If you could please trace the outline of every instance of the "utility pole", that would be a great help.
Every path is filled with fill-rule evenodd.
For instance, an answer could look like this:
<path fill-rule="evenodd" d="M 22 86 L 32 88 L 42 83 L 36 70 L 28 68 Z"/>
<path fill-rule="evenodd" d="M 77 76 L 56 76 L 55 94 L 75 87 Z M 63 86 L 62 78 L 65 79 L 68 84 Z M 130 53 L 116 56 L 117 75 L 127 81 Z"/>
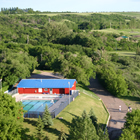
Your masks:
<path fill-rule="evenodd" d="M 111 21 L 110 23 L 110 30 L 111 28 Z"/>

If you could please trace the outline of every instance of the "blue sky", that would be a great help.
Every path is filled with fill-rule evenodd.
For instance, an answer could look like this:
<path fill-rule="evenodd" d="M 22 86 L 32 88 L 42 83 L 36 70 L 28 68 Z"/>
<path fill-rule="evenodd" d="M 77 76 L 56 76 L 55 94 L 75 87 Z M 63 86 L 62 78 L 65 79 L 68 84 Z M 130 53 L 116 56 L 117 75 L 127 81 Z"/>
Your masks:
<path fill-rule="evenodd" d="M 25 9 L 26 8 L 33 8 L 34 10 L 45 11 L 50 11 L 54 12 L 58 11 L 59 12 L 64 11 L 87 12 L 100 12 L 105 11 L 103 12 L 118 11 L 140 11 L 140 0 L 0 0 L 0 8 L 4 8 L 17 7 Z"/>

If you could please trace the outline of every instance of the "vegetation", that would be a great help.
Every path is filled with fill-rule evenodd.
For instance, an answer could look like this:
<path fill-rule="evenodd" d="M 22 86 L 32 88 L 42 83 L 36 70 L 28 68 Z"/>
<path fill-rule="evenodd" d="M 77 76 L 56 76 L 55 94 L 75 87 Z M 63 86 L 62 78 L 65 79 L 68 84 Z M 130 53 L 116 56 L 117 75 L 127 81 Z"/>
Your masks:
<path fill-rule="evenodd" d="M 86 113 L 85 110 L 82 114 L 82 117 L 73 118 L 71 127 L 70 128 L 70 139 L 76 139 L 78 140 L 83 139 L 94 140 L 98 140 L 98 136 L 97 136 L 95 127 L 92 122 L 92 121 Z"/>
<path fill-rule="evenodd" d="M 34 11 L 30 8 L 26 9 L 12 8 L 2 8 L 0 14 L 0 79 L 2 79 L 2 85 L 4 89 L 8 88 L 9 89 L 20 79 L 29 77 L 32 72 L 36 69 L 45 70 L 49 70 L 60 73 L 67 78 L 73 78 L 77 79 L 78 83 L 82 83 L 82 85 L 79 89 L 89 84 L 89 79 L 97 75 L 101 82 L 110 93 L 123 99 L 134 101 L 139 103 L 140 99 L 140 86 L 139 88 L 140 80 L 140 65 L 139 63 L 140 59 L 139 54 L 140 38 L 139 40 L 140 24 L 139 19 L 132 16 L 132 13 L 116 13 L 114 14 L 110 13 L 106 14 L 102 13 L 79 14 L 75 13 L 59 13 L 50 17 L 45 13 L 52 14 L 51 12 L 42 13 L 39 11 Z M 21 131 L 23 131 L 18 123 L 21 120 L 17 118 L 20 113 L 17 113 L 21 107 L 21 104 L 16 103 L 6 95 L 1 95 L 2 104 L 1 115 L 1 125 L 8 133 L 2 133 L 1 137 L 7 139 L 11 136 L 10 129 L 17 121 L 17 125 L 15 125 L 13 139 L 17 134 L 17 138 L 21 139 Z M 105 111 L 97 112 L 102 109 L 102 106 L 97 99 L 99 99 L 94 95 L 87 97 L 85 94 L 80 97 L 77 97 L 77 102 L 75 102 L 66 109 L 69 113 L 62 111 L 61 114 L 65 119 L 65 124 L 70 124 L 73 118 L 72 114 L 79 116 L 81 115 L 81 108 L 89 111 L 90 106 L 99 103 L 98 109 L 94 108 L 94 113 L 98 119 L 97 123 L 101 123 L 105 124 L 104 118 L 100 117 L 107 113 Z M 66 130 L 66 135 L 69 135 L 68 127 L 63 124 L 60 120 L 54 119 L 54 126 L 50 126 L 53 130 L 56 129 L 57 136 L 53 136 L 54 139 L 59 135 L 61 126 Z M 92 111 L 92 120 L 87 116 L 85 120 L 81 117 L 75 118 L 75 122 L 85 121 L 85 124 L 89 123 L 92 129 L 92 121 L 96 122 L 96 119 Z M 95 126 L 98 130 L 96 133 L 100 140 L 103 136 L 99 128 Z M 123 35 L 127 35 L 130 39 L 119 39 Z M 85 104 L 84 107 L 81 103 L 82 99 Z M 133 136 L 137 137 L 137 131 Z M 109 53 L 106 51 L 114 51 Z M 78 105 L 78 109 L 74 107 Z M 56 125 L 60 126 L 59 129 Z M 29 124 L 25 124 L 29 127 Z M 35 129 L 33 126 L 31 128 Z M 48 131 L 49 135 L 51 135 Z"/>
<path fill-rule="evenodd" d="M 0 94 L 0 103 L 1 101 L 0 108 L 0 119 L 1 117 L 0 122 L 0 139 L 6 140 L 9 139 L 13 139 L 18 140 L 22 138 L 25 132 L 23 128 L 22 130 L 22 125 L 21 125 L 23 121 L 23 114 L 24 112 L 23 107 L 21 102 L 16 102 L 14 98 L 13 98 L 9 95 L 1 93 Z"/>
<path fill-rule="evenodd" d="M 123 131 L 120 138 L 118 139 L 121 140 L 128 139 L 139 140 L 140 138 L 140 132 L 139 134 L 140 128 L 140 116 L 139 118 L 140 114 L 140 110 L 136 109 L 138 110 L 133 110 L 130 114 L 130 112 L 127 113 L 126 118 L 126 123 L 125 123 Z"/>
<path fill-rule="evenodd" d="M 92 110 L 91 108 L 90 113 L 92 116 L 92 117 L 87 114 L 85 110 L 83 112 L 81 117 L 77 117 L 73 118 L 72 123 L 72 124 L 69 131 L 70 131 L 70 139 L 76 139 L 78 140 L 83 139 L 96 140 L 101 139 L 105 140 L 109 140 L 109 139 L 108 135 L 107 130 L 105 134 L 104 133 L 100 126 L 95 123 L 96 119 L 95 120 L 96 116 L 94 115 L 93 114 L 93 108 Z M 93 120 L 93 115 L 94 117 L 94 123 Z M 97 128 L 98 125 L 98 130 Z"/>
<path fill-rule="evenodd" d="M 48 110 L 48 106 L 46 104 L 45 110 L 43 114 L 43 116 L 42 120 L 44 124 L 45 127 L 48 127 L 53 125 L 52 118 Z"/>
<path fill-rule="evenodd" d="M 92 107 L 89 113 L 89 116 L 92 121 L 92 123 L 95 127 L 97 131 L 97 119 L 94 113 L 94 111 Z"/>
<path fill-rule="evenodd" d="M 43 140 L 44 138 L 43 130 L 44 126 L 44 125 L 40 116 L 39 117 L 37 123 L 37 128 L 36 129 L 37 131 L 36 136 L 39 140 Z"/>
<path fill-rule="evenodd" d="M 69 128 L 71 125 L 72 119 L 77 116 L 77 117 L 79 116 L 80 117 L 84 109 L 85 110 L 88 112 L 89 112 L 92 106 L 95 114 L 98 119 L 97 123 L 102 126 L 105 126 L 108 115 L 104 107 L 103 106 L 101 101 L 84 94 L 81 92 L 80 91 L 80 96 L 76 97 L 74 101 L 70 103 L 70 105 L 65 108 L 65 109 L 61 111 L 55 119 L 53 119 L 53 126 L 51 126 L 48 128 L 44 128 L 43 132 L 44 132 L 45 135 L 47 131 L 47 137 L 48 135 L 49 139 L 58 139 L 61 132 L 61 128 L 63 128 L 65 135 L 69 137 Z M 31 118 L 26 118 L 24 119 L 23 128 L 29 128 L 29 132 L 25 133 L 28 135 L 32 136 L 34 133 L 35 132 L 36 134 L 36 127 L 37 119 Z M 59 119 L 59 117 L 63 118 L 64 119 Z M 83 103 L 84 101 L 84 105 Z M 86 93 L 86 90 L 85 91 Z M 105 117 L 102 117 L 103 116 Z"/>
<path fill-rule="evenodd" d="M 63 129 L 61 129 L 61 132 L 59 136 L 58 140 L 67 140 L 67 136 L 65 134 Z"/>
<path fill-rule="evenodd" d="M 108 91 L 116 96 L 126 95 L 127 93 L 127 89 L 128 87 L 124 78 L 122 75 L 121 71 L 117 70 L 119 71 L 115 71 L 113 68 L 113 66 L 112 66 L 108 63 L 105 62 L 105 64 L 102 64 L 101 67 L 99 67 L 97 71 L 99 72 L 97 73 L 99 77 L 100 81 L 101 81 Z"/>

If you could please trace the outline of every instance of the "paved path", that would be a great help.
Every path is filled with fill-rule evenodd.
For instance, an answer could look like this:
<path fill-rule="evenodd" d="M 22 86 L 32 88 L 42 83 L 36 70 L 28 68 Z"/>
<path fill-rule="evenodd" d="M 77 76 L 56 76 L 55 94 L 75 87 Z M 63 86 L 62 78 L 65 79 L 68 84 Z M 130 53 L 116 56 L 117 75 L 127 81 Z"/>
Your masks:
<path fill-rule="evenodd" d="M 111 117 L 109 122 L 108 129 L 110 140 L 114 140 L 118 138 L 121 134 L 121 129 L 124 125 L 125 120 L 124 118 L 127 112 L 127 107 L 124 102 L 116 97 L 113 96 L 100 85 L 97 79 L 92 79 L 91 78 L 90 83 L 89 89 L 95 93 L 96 95 L 100 97 L 106 106 L 110 114 L 110 118 Z M 121 112 L 119 112 L 119 107 L 121 104 Z"/>
<path fill-rule="evenodd" d="M 31 77 L 27 78 L 28 79 L 64 79 L 64 77 L 63 76 L 56 73 L 56 74 L 50 72 L 40 71 L 42 73 L 38 74 L 32 74 Z"/>

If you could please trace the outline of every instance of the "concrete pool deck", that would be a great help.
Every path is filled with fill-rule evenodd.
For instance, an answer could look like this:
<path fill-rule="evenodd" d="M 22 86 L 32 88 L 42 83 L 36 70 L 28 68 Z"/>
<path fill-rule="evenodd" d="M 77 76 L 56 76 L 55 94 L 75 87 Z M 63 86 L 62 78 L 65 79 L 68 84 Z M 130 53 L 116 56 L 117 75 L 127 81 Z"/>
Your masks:
<path fill-rule="evenodd" d="M 26 100 L 57 100 L 61 98 L 61 97 L 65 95 L 61 94 L 54 95 L 53 93 L 53 95 L 47 94 L 20 94 L 18 93 L 12 96 L 15 97 L 16 102 Z"/>
<path fill-rule="evenodd" d="M 19 101 L 23 102 L 21 101 L 33 100 L 31 101 L 36 100 L 41 101 L 45 100 L 43 101 L 48 100 L 57 100 L 57 102 L 55 102 L 52 106 L 51 105 L 48 109 L 52 116 L 52 118 L 54 118 L 67 106 L 70 102 L 74 101 L 74 97 L 75 98 L 79 95 L 78 93 L 80 91 L 76 91 L 78 92 L 73 94 L 71 95 L 60 95 L 62 94 L 54 95 L 50 95 L 46 94 L 48 95 L 40 94 L 18 94 L 14 95 L 15 98 L 17 102 Z M 31 111 L 33 112 L 26 113 L 24 117 L 34 118 L 38 118 L 38 115 L 42 116 L 44 111 L 39 112 L 37 111 Z"/>

